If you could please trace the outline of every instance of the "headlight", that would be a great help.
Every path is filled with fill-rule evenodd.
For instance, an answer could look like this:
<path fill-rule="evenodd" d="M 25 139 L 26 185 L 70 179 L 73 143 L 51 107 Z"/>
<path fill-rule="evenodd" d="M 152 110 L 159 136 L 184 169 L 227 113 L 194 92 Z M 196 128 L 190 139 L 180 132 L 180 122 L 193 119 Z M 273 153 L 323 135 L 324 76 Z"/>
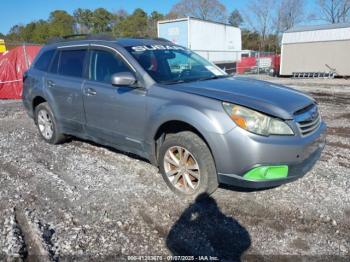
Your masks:
<path fill-rule="evenodd" d="M 271 135 L 292 135 L 294 134 L 292 130 L 285 122 L 280 120 L 276 118 L 271 117 L 250 109 L 244 107 L 229 103 L 223 101 L 223 106 L 225 110 L 233 121 L 240 127 L 244 129 L 253 133 L 266 136 Z"/>

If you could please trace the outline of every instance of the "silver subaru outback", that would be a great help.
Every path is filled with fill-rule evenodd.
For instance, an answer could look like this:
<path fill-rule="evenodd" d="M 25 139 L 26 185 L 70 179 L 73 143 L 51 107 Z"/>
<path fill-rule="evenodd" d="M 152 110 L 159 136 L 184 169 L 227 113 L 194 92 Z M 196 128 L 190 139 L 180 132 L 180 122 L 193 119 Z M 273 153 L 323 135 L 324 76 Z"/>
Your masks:
<path fill-rule="evenodd" d="M 30 69 L 24 74 L 23 104 L 36 124 L 42 138 L 50 144 L 62 143 L 68 136 L 74 136 L 138 155 L 159 167 L 165 181 L 171 190 L 182 196 L 194 196 L 204 192 L 211 193 L 221 184 L 252 188 L 268 188 L 292 181 L 305 175 L 319 158 L 325 144 L 326 125 L 322 120 L 315 100 L 306 94 L 287 87 L 246 78 L 238 78 L 227 74 L 219 68 L 188 49 L 162 39 L 132 39 L 106 40 L 86 39 L 70 41 L 66 40 L 50 44 L 43 48 Z"/>

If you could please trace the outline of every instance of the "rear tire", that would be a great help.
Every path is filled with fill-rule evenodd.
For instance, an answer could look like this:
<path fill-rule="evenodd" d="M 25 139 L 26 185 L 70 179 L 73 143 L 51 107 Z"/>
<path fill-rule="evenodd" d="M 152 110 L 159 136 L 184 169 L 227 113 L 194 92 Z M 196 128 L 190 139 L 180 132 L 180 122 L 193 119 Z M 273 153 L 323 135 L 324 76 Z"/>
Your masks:
<path fill-rule="evenodd" d="M 203 193 L 211 194 L 218 188 L 218 179 L 214 161 L 211 153 L 205 142 L 195 133 L 188 131 L 185 131 L 174 134 L 168 134 L 160 148 L 158 162 L 161 174 L 166 183 L 173 192 L 180 196 L 187 197 L 195 197 Z"/>
<path fill-rule="evenodd" d="M 54 115 L 50 107 L 47 102 L 46 102 L 39 104 L 35 109 L 35 122 L 38 128 L 39 133 L 42 139 L 44 139 L 47 143 L 54 144 L 58 144 L 63 142 L 67 139 L 66 138 L 64 134 L 60 133 L 57 127 L 57 123 L 55 119 Z"/>

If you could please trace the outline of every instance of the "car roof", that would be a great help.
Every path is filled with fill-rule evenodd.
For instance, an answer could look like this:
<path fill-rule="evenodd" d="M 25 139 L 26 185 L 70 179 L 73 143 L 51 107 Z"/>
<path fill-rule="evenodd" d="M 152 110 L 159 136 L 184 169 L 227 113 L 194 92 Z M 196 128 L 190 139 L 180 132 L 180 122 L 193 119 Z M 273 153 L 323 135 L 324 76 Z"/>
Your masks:
<path fill-rule="evenodd" d="M 71 45 L 85 45 L 94 43 L 95 45 L 96 43 L 103 44 L 116 44 L 122 47 L 136 46 L 143 45 L 162 45 L 169 44 L 173 45 L 175 44 L 166 39 L 160 38 L 122 38 L 118 39 L 111 40 L 99 39 L 86 39 L 78 40 L 60 39 L 55 42 L 52 42 L 45 46 L 50 47 L 57 47 Z"/>
<path fill-rule="evenodd" d="M 175 44 L 166 39 L 160 38 L 122 38 L 116 40 L 116 43 L 124 47 L 130 46 L 147 45 L 155 45 L 173 44 Z"/>

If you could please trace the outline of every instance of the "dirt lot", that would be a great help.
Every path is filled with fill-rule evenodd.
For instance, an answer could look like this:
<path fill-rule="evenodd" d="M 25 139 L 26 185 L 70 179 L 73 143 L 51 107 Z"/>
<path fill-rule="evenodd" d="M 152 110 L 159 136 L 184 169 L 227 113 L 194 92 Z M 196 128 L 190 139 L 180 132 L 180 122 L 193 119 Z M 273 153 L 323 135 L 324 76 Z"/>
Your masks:
<path fill-rule="evenodd" d="M 242 254 L 242 261 L 311 261 L 348 261 L 350 252 L 350 80 L 301 80 L 264 78 L 267 80 L 290 85 L 310 93 L 318 100 L 323 118 L 329 127 L 326 148 L 321 159 L 310 173 L 298 181 L 272 189 L 252 192 L 237 190 L 220 189 L 207 200 L 185 201 L 174 196 L 167 188 L 156 168 L 141 159 L 76 139 L 59 146 L 48 145 L 40 139 L 33 123 L 27 116 L 19 101 L 0 101 L 0 260 L 9 257 L 21 259 L 40 258 L 44 260 L 95 259 L 126 260 L 128 255 L 144 255 L 163 256 L 164 261 L 168 255 L 210 255 L 226 261 L 238 261 Z"/>

